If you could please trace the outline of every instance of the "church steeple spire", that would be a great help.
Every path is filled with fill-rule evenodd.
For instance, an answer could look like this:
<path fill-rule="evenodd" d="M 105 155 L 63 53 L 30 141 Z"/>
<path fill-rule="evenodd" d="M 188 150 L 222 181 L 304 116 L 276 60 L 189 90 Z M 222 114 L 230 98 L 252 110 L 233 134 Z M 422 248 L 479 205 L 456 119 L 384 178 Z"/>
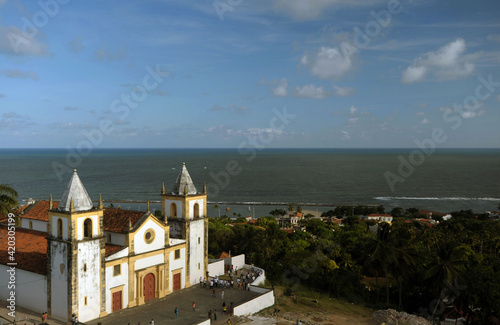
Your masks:
<path fill-rule="evenodd" d="M 64 193 L 59 204 L 59 210 L 69 212 L 80 211 L 84 211 L 89 210 L 93 208 L 93 204 L 75 169 L 71 179 L 70 180 Z M 73 202 L 73 211 L 71 211 L 71 202 Z"/>
<path fill-rule="evenodd" d="M 53 208 L 53 200 L 52 195 L 50 195 L 49 206 L 49 210 L 52 210 Z"/>
<path fill-rule="evenodd" d="M 183 196 L 191 195 L 195 195 L 197 194 L 197 190 L 192 180 L 186 167 L 185 163 L 184 162 L 181 170 L 175 183 L 172 191 L 174 195 L 185 195 Z M 187 188 L 187 195 L 185 194 L 186 190 Z"/>
<path fill-rule="evenodd" d="M 98 209 L 102 210 L 103 208 L 103 204 L 101 195 L 100 193 L 99 198 Z"/>

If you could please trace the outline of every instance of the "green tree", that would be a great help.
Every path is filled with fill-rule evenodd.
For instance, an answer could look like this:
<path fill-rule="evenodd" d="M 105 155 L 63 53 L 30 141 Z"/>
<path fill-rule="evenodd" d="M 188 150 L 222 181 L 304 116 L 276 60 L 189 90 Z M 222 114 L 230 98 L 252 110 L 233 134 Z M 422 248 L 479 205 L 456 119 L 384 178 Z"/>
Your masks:
<path fill-rule="evenodd" d="M 4 184 L 0 184 L 0 213 L 7 215 L 8 213 L 12 212 L 12 209 L 16 208 L 18 205 L 18 200 L 17 202 L 18 195 L 17 191 L 13 189 L 10 185 Z"/>

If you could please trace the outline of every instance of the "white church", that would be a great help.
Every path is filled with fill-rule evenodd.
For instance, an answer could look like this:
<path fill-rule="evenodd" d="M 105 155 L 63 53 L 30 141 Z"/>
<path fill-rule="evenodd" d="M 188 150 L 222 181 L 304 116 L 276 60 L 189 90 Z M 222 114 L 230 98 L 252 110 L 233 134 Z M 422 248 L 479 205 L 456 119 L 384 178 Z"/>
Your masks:
<path fill-rule="evenodd" d="M 17 305 L 42 313 L 48 312 L 49 317 L 68 322 L 74 314 L 83 322 L 95 319 L 120 310 L 144 304 L 149 299 L 163 297 L 175 291 L 190 287 L 206 276 L 208 268 L 208 244 L 207 194 L 205 185 L 202 193 L 198 192 L 184 164 L 171 192 L 167 192 L 163 184 L 161 191 L 161 217 L 157 217 L 149 211 L 144 212 L 104 207 L 100 195 L 98 203 L 94 205 L 75 170 L 60 201 L 38 201 L 23 207 L 19 215 L 20 223 L 16 230 L 16 250 L 15 297 Z M 5 284 L 9 282 L 9 263 L 6 244 L 8 233 L 6 225 L 1 225 L 0 283 Z M 1 285 L 0 290 L 0 299 L 7 300 L 11 295 L 7 286 Z"/>

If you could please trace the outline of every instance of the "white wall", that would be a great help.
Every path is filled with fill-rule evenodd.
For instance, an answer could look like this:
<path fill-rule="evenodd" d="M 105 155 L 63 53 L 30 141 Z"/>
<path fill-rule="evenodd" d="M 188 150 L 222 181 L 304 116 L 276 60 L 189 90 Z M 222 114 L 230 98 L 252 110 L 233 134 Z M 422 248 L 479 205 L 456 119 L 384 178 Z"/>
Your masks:
<path fill-rule="evenodd" d="M 98 232 L 99 224 L 99 216 L 97 215 L 92 215 L 90 216 L 80 217 L 76 219 L 77 235 L 77 240 L 81 240 L 83 239 L 84 231 L 84 221 L 89 218 L 92 220 L 92 231 L 93 237 L 97 236 Z M 57 227 L 57 222 L 53 222 L 53 226 Z M 63 221 L 63 229 L 67 229 L 65 225 Z M 57 234 L 57 231 L 54 233 Z"/>
<path fill-rule="evenodd" d="M 128 298 L 128 263 L 121 263 L 121 274 L 117 276 L 114 276 L 114 266 L 106 267 L 106 312 L 111 314 L 112 310 L 112 295 L 110 289 L 120 286 L 124 285 L 122 288 L 122 308 L 127 308 L 129 299 Z"/>
<path fill-rule="evenodd" d="M 275 302 L 274 294 L 272 290 L 271 290 L 249 301 L 235 307 L 234 308 L 234 316 L 245 316 L 253 314 L 258 312 L 266 308 L 273 306 Z M 261 290 L 265 290 L 260 288 L 259 288 Z"/>
<path fill-rule="evenodd" d="M 210 325 L 211 323 L 210 319 L 208 319 L 206 320 L 196 324 L 197 325 Z"/>
<path fill-rule="evenodd" d="M 160 264 L 164 264 L 164 256 L 163 252 L 161 252 L 157 255 L 155 255 L 136 260 L 134 269 L 135 271 L 143 269 Z"/>
<path fill-rule="evenodd" d="M 265 281 L 265 270 L 261 268 L 246 264 L 245 263 L 244 267 L 249 270 L 252 270 L 252 266 L 255 273 L 255 271 L 263 272 L 250 284 L 257 286 L 264 283 Z"/>
<path fill-rule="evenodd" d="M 57 220 L 60 219 L 62 220 L 63 230 L 63 238 L 64 240 L 68 240 L 69 236 L 68 229 L 69 229 L 68 224 L 68 219 L 66 218 L 57 217 L 53 217 L 52 222 L 52 228 L 51 230 L 52 236 L 57 237 Z"/>
<path fill-rule="evenodd" d="M 47 300 L 42 297 L 47 297 L 47 285 L 46 276 L 30 272 L 16 268 L 15 273 L 15 301 L 16 307 L 23 307 L 36 312 L 41 313 L 47 311 Z M 10 280 L 10 275 L 7 271 L 11 267 L 1 264 L 0 265 L 0 300 L 6 300 L 10 298 L 10 293 L 13 288 L 9 289 L 8 284 Z M 6 312 L 10 312 L 8 309 Z"/>
<path fill-rule="evenodd" d="M 77 265 L 78 279 L 78 319 L 83 322 L 94 319 L 99 317 L 100 311 L 100 305 L 101 291 L 100 284 L 101 280 L 100 245 L 98 240 L 94 240 L 78 243 L 78 261 Z M 84 267 L 85 263 L 87 271 L 84 273 Z M 85 296 L 87 299 L 87 303 L 85 306 Z"/>
<path fill-rule="evenodd" d="M 224 274 L 224 260 L 219 260 L 208 264 L 209 277 L 210 276 L 212 277 L 222 275 Z"/>
<path fill-rule="evenodd" d="M 29 223 L 31 220 L 32 224 L 32 228 L 31 229 L 34 230 L 43 232 L 47 232 L 47 226 L 48 222 L 44 221 L 36 220 L 25 218 L 21 218 L 21 227 L 26 229 L 30 229 Z"/>
<path fill-rule="evenodd" d="M 51 261 L 47 261 L 51 264 L 51 316 L 56 319 L 64 321 L 68 320 L 68 276 L 68 259 L 67 261 L 68 248 L 68 244 L 53 241 L 48 249 L 51 249 Z"/>
<path fill-rule="evenodd" d="M 204 234 L 205 224 L 205 219 L 198 219 L 190 222 L 190 265 L 188 266 L 190 269 L 190 284 L 193 285 L 199 282 L 199 278 L 205 276 L 204 262 L 205 254 L 204 246 L 205 238 Z M 198 244 L 198 237 L 200 240 L 200 244 Z M 200 269 L 198 269 L 198 262 L 200 266 Z"/>
<path fill-rule="evenodd" d="M 240 255 L 227 258 L 224 259 L 226 265 L 233 265 L 233 269 L 236 269 L 236 265 L 239 271 L 241 269 L 244 267 L 245 263 L 245 256 L 244 254 L 240 254 Z"/>
<path fill-rule="evenodd" d="M 165 244 L 165 230 L 152 220 L 150 219 L 145 223 L 141 227 L 134 236 L 134 250 L 135 254 L 139 254 L 164 248 Z M 146 243 L 144 236 L 147 230 L 153 229 L 155 233 L 154 241 L 149 244 Z"/>
<path fill-rule="evenodd" d="M 115 233 L 111 232 L 105 232 L 106 243 L 109 243 L 122 246 L 126 246 L 126 235 L 124 234 Z M 107 241 L 108 235 L 110 234 L 111 236 L 111 241 Z"/>
<path fill-rule="evenodd" d="M 175 203 L 176 205 L 176 217 L 178 218 L 182 218 L 182 201 L 172 200 L 165 199 L 165 212 L 168 218 L 173 216 L 170 213 L 170 209 L 171 203 Z"/>
<path fill-rule="evenodd" d="M 199 199 L 197 200 L 189 201 L 189 219 L 191 219 L 192 220 L 194 216 L 194 207 L 195 203 L 198 203 L 199 207 L 199 216 L 202 217 L 205 215 L 204 206 L 204 199 Z"/>
<path fill-rule="evenodd" d="M 169 289 L 171 293 L 173 290 L 173 280 L 172 271 L 176 271 L 180 269 L 182 269 L 181 276 L 181 289 L 185 288 L 185 281 L 186 273 L 185 275 L 186 257 L 186 252 L 185 248 L 180 248 L 180 258 L 176 260 L 174 259 L 175 257 L 175 251 L 171 251 L 169 255 Z"/>

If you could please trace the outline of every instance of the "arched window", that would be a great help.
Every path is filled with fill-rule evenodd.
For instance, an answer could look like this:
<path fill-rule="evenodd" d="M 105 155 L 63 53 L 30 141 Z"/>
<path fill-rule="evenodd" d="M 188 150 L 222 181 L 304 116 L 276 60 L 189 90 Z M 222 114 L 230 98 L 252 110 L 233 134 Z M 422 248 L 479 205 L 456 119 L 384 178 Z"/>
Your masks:
<path fill-rule="evenodd" d="M 200 204 L 196 203 L 194 205 L 194 218 L 199 218 L 199 205 Z"/>
<path fill-rule="evenodd" d="M 177 212 L 176 205 L 175 203 L 171 203 L 170 208 L 170 217 L 177 217 L 177 213 L 176 215 Z"/>
<path fill-rule="evenodd" d="M 62 239 L 63 235 L 63 224 L 62 219 L 58 218 L 60 219 L 57 219 L 57 237 L 58 239 Z"/>
<path fill-rule="evenodd" d="M 84 237 L 91 238 L 92 236 L 92 220 L 90 218 L 86 218 L 84 222 Z"/>

